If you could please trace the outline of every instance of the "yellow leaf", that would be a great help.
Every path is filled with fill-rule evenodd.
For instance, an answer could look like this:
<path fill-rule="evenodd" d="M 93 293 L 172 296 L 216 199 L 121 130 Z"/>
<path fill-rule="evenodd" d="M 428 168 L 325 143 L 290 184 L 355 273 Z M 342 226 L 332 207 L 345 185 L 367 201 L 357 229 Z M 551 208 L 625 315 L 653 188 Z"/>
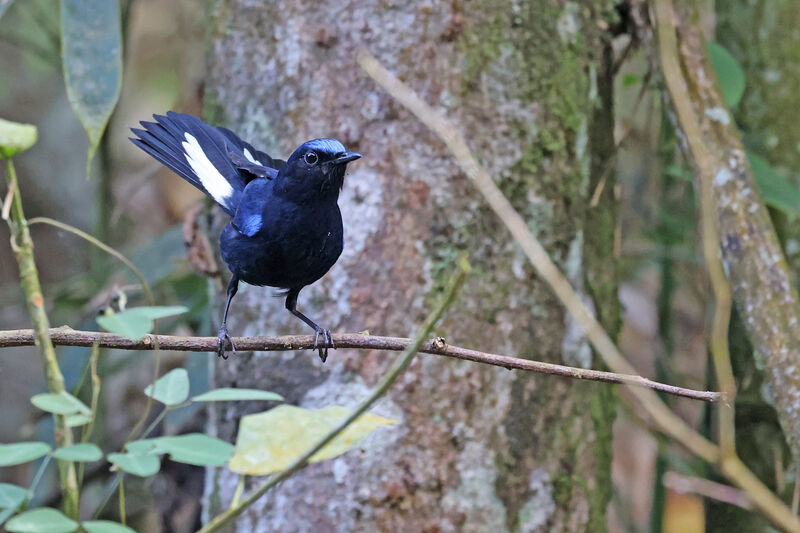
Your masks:
<path fill-rule="evenodd" d="M 329 406 L 315 411 L 288 405 L 282 405 L 268 411 L 242 417 L 234 453 L 229 462 L 229 467 L 233 472 L 250 475 L 264 475 L 284 469 L 328 433 L 352 411 L 348 408 L 340 406 Z M 311 458 L 312 463 L 335 457 L 355 447 L 359 441 L 381 426 L 396 424 L 394 420 L 366 413 Z"/>

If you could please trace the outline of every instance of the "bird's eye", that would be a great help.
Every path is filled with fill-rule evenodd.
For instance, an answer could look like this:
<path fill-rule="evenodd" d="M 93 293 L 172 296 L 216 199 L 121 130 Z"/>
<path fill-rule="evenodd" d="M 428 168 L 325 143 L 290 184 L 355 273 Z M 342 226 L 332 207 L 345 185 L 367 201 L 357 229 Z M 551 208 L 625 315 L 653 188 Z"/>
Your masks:
<path fill-rule="evenodd" d="M 318 157 L 316 153 L 314 152 L 307 152 L 304 157 L 304 161 L 309 165 L 315 165 L 318 161 Z"/>

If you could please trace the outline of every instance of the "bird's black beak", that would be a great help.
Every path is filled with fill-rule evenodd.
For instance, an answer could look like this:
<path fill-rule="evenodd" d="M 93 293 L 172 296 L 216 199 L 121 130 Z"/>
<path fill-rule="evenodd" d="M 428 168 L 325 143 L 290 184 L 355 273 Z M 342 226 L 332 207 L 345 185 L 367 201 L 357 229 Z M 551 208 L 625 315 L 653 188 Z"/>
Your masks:
<path fill-rule="evenodd" d="M 362 155 L 358 153 L 352 152 L 347 152 L 329 162 L 334 166 L 345 164 L 358 159 L 362 157 Z"/>

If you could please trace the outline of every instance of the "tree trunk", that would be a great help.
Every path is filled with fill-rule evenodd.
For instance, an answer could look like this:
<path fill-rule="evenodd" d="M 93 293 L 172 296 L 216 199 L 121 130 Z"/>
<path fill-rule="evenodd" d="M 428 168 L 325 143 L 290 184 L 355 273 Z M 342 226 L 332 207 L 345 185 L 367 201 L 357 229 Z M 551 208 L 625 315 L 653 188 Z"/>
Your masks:
<path fill-rule="evenodd" d="M 339 200 L 345 224 L 345 252 L 327 276 L 300 294 L 298 309 L 334 331 L 363 331 L 391 335 L 411 335 L 432 305 L 459 252 L 467 250 L 475 272 L 437 331 L 452 344 L 587 367 L 594 361 L 588 344 L 450 157 L 444 145 L 362 73 L 354 60 L 361 45 L 465 131 L 473 149 L 571 278 L 592 301 L 607 328 L 617 328 L 616 278 L 611 256 L 616 212 L 609 164 L 613 143 L 608 27 L 614 22 L 613 3 L 598 0 L 556 1 L 406 2 L 366 1 L 346 7 L 340 2 L 221 0 L 214 10 L 206 101 L 208 119 L 231 126 L 269 154 L 286 157 L 298 144 L 313 137 L 334 137 L 365 156 L 351 167 Z M 239 531 L 603 531 L 610 493 L 611 427 L 617 403 L 609 386 L 526 374 L 423 355 L 373 411 L 400 420 L 399 425 L 377 431 L 358 451 L 311 466 L 273 490 L 239 519 Z M 333 404 L 352 406 L 362 400 L 397 356 L 391 353 L 335 350 L 324 365 L 313 352 L 258 355 L 239 353 L 215 365 L 215 386 L 257 387 L 281 393 L 291 403 L 314 409 Z M 311 333 L 267 289 L 243 286 L 231 308 L 231 334 Z M 229 504 L 237 477 L 221 469 L 208 476 L 206 511 L 212 516 Z M 222 407 L 211 412 L 215 429 L 221 437 L 233 441 L 239 418 L 258 406 Z M 598 205 L 590 207 L 589 200 L 601 180 L 604 184 Z"/>

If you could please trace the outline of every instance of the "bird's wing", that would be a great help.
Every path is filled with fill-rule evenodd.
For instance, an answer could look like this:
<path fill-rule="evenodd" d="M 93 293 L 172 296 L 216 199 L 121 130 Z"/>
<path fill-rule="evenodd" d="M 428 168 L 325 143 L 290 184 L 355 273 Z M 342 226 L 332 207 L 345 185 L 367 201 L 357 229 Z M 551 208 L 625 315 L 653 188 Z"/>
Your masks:
<path fill-rule="evenodd" d="M 266 179 L 255 179 L 249 183 L 242 197 L 232 221 L 233 227 L 240 233 L 248 237 L 252 237 L 259 232 L 263 225 L 263 215 L 265 211 L 266 204 L 270 201 L 272 183 Z"/>
<path fill-rule="evenodd" d="M 252 173 L 243 172 L 231 158 L 231 153 L 236 153 L 240 150 L 222 131 L 191 115 L 169 111 L 166 116 L 154 115 L 155 122 L 140 122 L 144 129 L 131 129 L 138 138 L 131 139 L 135 144 L 166 166 L 204 192 L 221 206 L 231 216 L 235 215 L 241 195 L 248 182 L 253 179 Z"/>
<path fill-rule="evenodd" d="M 280 159 L 273 158 L 264 152 L 254 149 L 254 147 L 237 136 L 234 132 L 227 128 L 223 127 L 216 127 L 226 138 L 229 142 L 236 150 L 232 150 L 231 153 L 238 153 L 244 156 L 244 160 L 239 159 L 243 164 L 243 170 L 247 165 L 247 172 L 254 168 L 255 166 L 264 167 L 268 169 L 274 169 L 276 175 L 278 170 L 285 165 L 285 161 Z"/>

